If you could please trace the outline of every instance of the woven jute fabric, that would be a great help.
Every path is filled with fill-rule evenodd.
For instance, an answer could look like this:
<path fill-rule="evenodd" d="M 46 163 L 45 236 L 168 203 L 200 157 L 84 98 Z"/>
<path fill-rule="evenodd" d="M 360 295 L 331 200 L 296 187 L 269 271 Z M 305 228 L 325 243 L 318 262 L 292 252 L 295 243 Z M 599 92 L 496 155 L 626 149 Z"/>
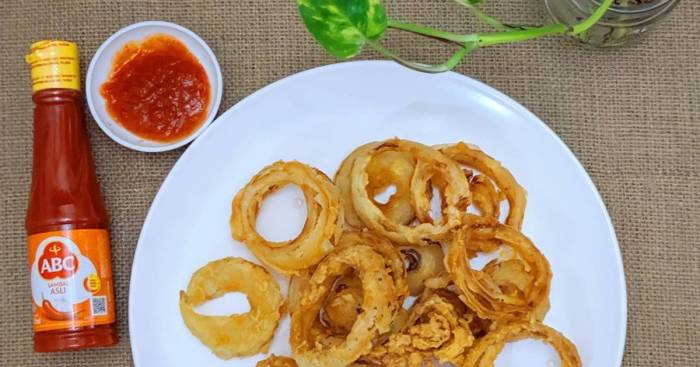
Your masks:
<path fill-rule="evenodd" d="M 700 357 L 700 242 L 700 21 L 700 1 L 685 1 L 655 30 L 639 42 L 619 49 L 590 50 L 562 37 L 478 50 L 456 69 L 510 95 L 548 123 L 574 151 L 596 183 L 612 217 L 623 253 L 628 291 L 628 329 L 624 366 L 696 366 Z M 222 1 L 66 1 L 0 1 L 0 119 L 0 133 L 2 215 L 0 219 L 0 366 L 131 366 L 127 316 L 130 269 L 139 232 L 150 204 L 167 172 L 184 149 L 154 155 L 127 150 L 108 138 L 87 114 L 87 123 L 98 173 L 111 217 L 112 256 L 117 298 L 120 341 L 117 347 L 58 354 L 33 353 L 24 219 L 31 173 L 32 107 L 29 72 L 23 58 L 31 42 L 48 38 L 73 40 L 79 44 L 83 71 L 100 43 L 123 26 L 143 20 L 168 20 L 190 28 L 208 42 L 220 61 L 225 88 L 220 113 L 265 84 L 302 70 L 333 62 L 310 37 L 299 20 L 294 1 L 248 0 Z M 391 18 L 423 23 L 458 32 L 479 28 L 464 10 L 451 1 L 395 1 L 385 1 Z M 546 18 L 542 0 L 491 0 L 487 9 L 513 22 L 533 23 Z M 389 47 L 415 60 L 436 61 L 447 56 L 443 44 L 390 34 Z M 377 58 L 376 54 L 367 51 L 362 57 Z"/>

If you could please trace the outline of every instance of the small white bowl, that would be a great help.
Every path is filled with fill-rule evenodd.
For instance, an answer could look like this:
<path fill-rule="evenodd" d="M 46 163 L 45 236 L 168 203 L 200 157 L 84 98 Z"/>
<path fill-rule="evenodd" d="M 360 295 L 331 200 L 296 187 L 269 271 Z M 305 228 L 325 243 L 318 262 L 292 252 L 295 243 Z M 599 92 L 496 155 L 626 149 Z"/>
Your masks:
<path fill-rule="evenodd" d="M 222 76 L 220 66 L 213 52 L 201 38 L 188 29 L 174 23 L 159 21 L 146 21 L 133 24 L 121 29 L 106 40 L 98 49 L 91 61 L 86 76 L 86 94 L 88 106 L 93 117 L 104 132 L 115 141 L 128 148 L 145 152 L 160 152 L 175 149 L 189 143 L 204 131 L 212 122 L 218 111 L 222 96 Z M 184 43 L 192 54 L 197 58 L 206 71 L 209 80 L 211 97 L 207 116 L 201 127 L 188 136 L 178 141 L 165 143 L 144 139 L 128 131 L 113 119 L 106 110 L 105 101 L 100 92 L 100 87 L 108 78 L 112 68 L 112 62 L 115 55 L 127 42 L 144 40 L 153 34 L 166 34 L 174 37 Z"/>

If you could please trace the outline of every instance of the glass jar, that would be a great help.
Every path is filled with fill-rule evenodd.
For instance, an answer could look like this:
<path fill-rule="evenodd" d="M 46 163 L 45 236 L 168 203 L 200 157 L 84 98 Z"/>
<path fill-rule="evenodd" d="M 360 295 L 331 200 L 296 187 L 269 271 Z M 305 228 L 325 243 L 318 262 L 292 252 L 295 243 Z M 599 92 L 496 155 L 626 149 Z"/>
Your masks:
<path fill-rule="evenodd" d="M 581 37 L 582 41 L 597 47 L 618 46 L 631 41 L 650 29 L 662 19 L 678 4 L 681 0 L 616 0 L 600 21 Z M 549 13 L 554 20 L 571 26 L 590 16 L 593 11 L 600 5 L 601 0 L 544 0 Z"/>

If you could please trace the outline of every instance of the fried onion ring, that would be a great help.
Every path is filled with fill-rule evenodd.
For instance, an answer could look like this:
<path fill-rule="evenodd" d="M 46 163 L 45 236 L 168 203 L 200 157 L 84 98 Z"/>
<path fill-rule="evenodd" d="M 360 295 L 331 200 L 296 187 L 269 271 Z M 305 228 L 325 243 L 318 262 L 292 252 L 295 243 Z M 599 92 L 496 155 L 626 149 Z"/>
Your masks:
<path fill-rule="evenodd" d="M 406 270 L 409 291 L 411 296 L 417 296 L 421 294 L 425 287 L 424 282 L 428 279 L 436 276 L 445 272 L 444 259 L 444 253 L 440 244 L 431 244 L 423 246 L 402 246 L 398 248 L 403 257 Z"/>
<path fill-rule="evenodd" d="M 324 327 L 326 327 L 333 335 L 346 335 L 349 331 L 357 318 L 358 312 L 361 308 L 363 296 L 362 283 L 353 270 L 345 274 L 336 278 L 319 313 L 319 319 Z M 300 273 L 291 277 L 288 289 L 288 305 L 290 314 L 296 312 L 303 294 L 308 290 L 311 271 L 308 269 Z"/>
<path fill-rule="evenodd" d="M 352 229 L 361 229 L 366 227 L 355 211 L 352 201 L 352 196 L 351 183 L 352 179 L 351 175 L 353 166 L 356 158 L 367 153 L 380 144 L 377 142 L 373 142 L 362 145 L 354 150 L 342 161 L 340 166 L 334 177 L 334 183 L 339 190 L 341 196 L 343 207 L 345 224 Z"/>
<path fill-rule="evenodd" d="M 411 155 L 404 152 L 388 150 L 373 156 L 367 167 L 368 182 L 367 191 L 374 204 L 391 220 L 401 224 L 409 224 L 415 217 L 411 201 L 410 182 L 416 162 Z M 340 191 L 345 215 L 345 222 L 350 229 L 361 229 L 366 227 L 356 212 L 353 205 L 351 186 L 351 177 L 353 165 L 357 157 L 366 153 L 381 143 L 374 142 L 362 146 L 356 149 L 343 160 L 334 178 L 334 182 Z M 395 187 L 396 191 L 386 203 L 381 203 L 373 198 L 392 185 Z"/>
<path fill-rule="evenodd" d="M 454 286 L 448 273 L 440 275 L 426 280 L 425 284 L 426 288 L 423 297 L 427 294 L 437 293 L 443 298 L 450 301 L 453 305 L 461 318 L 465 320 L 469 325 L 472 335 L 476 338 L 483 337 L 490 328 L 492 324 L 491 320 L 481 318 L 472 310 L 467 307 L 461 300 L 459 296 L 462 293 Z"/>
<path fill-rule="evenodd" d="M 492 180 L 498 188 L 505 196 L 509 204 L 509 211 L 504 223 L 517 229 L 521 229 L 523 220 L 526 203 L 526 192 L 524 188 L 520 186 L 508 169 L 502 166 L 501 163 L 488 155 L 475 146 L 460 142 L 452 145 L 444 145 L 436 147 L 439 151 L 458 163 L 477 170 Z"/>
<path fill-rule="evenodd" d="M 548 260 L 521 231 L 526 203 L 526 193 L 506 167 L 476 147 L 462 142 L 431 147 L 411 141 L 396 138 L 362 145 L 345 157 L 332 181 L 323 172 L 299 162 L 276 162 L 262 169 L 234 196 L 230 222 L 232 237 L 246 245 L 266 266 L 290 277 L 286 305 L 276 282 L 265 268 L 234 257 L 215 261 L 194 272 L 186 292 L 180 292 L 180 310 L 188 330 L 222 359 L 266 352 L 286 306 L 290 312 L 291 321 L 289 341 L 293 358 L 271 355 L 257 363 L 256 367 L 319 367 L 364 366 L 421 367 L 438 363 L 469 367 L 491 367 L 506 343 L 525 338 L 541 339 L 556 349 L 563 367 L 582 366 L 576 347 L 559 332 L 541 323 L 548 310 L 552 273 Z M 279 242 L 265 240 L 256 230 L 257 215 L 266 196 L 289 184 L 298 185 L 307 203 L 307 219 L 298 237 Z M 204 316 L 193 311 L 196 306 L 232 290 L 246 293 L 252 309 L 244 314 L 224 316 Z M 480 268 L 470 266 L 481 253 L 496 257 Z M 417 297 L 409 309 L 402 308 L 409 294 Z M 440 199 L 439 212 L 432 211 L 436 199 Z M 508 211 L 500 209 L 506 199 Z"/>
<path fill-rule="evenodd" d="M 482 221 L 467 225 L 458 230 L 449 247 L 446 264 L 455 284 L 461 290 L 463 302 L 481 317 L 495 320 L 508 319 L 540 320 L 546 312 L 552 274 L 548 261 L 527 237 L 511 227 L 498 223 Z M 470 244 L 471 239 L 482 240 L 496 240 L 509 246 L 510 255 L 496 264 L 489 264 L 481 271 L 472 269 L 469 262 Z M 506 273 L 516 279 L 500 276 L 501 272 Z M 519 263 L 516 267 L 510 260 Z"/>
<path fill-rule="evenodd" d="M 185 324 L 192 334 L 215 353 L 219 358 L 228 359 L 238 356 L 247 356 L 267 351 L 285 307 L 283 298 L 278 285 L 274 278 L 262 267 L 239 258 L 230 257 L 211 262 L 198 270 L 193 274 L 186 291 L 180 291 L 180 311 Z M 194 308 L 209 300 L 219 297 L 228 292 L 240 292 L 245 293 L 250 304 L 250 312 L 225 316 L 208 316 L 197 313 Z"/>
<path fill-rule="evenodd" d="M 486 176 L 479 174 L 472 177 L 470 181 L 470 188 L 472 195 L 473 204 L 479 211 L 482 217 L 488 218 L 494 220 L 499 221 L 501 196 L 496 190 L 491 180 Z"/>
<path fill-rule="evenodd" d="M 351 185 L 353 206 L 363 223 L 369 228 L 399 244 L 425 244 L 443 239 L 447 236 L 449 231 L 460 224 L 462 214 L 470 202 L 469 183 L 461 170 L 453 161 L 431 148 L 419 143 L 397 139 L 391 139 L 369 149 L 355 158 L 351 175 Z M 415 225 L 398 223 L 385 215 L 374 202 L 367 189 L 369 182 L 367 168 L 373 157 L 385 151 L 398 151 L 410 154 L 416 159 L 416 165 L 411 181 L 412 202 L 417 216 L 423 216 L 424 221 Z M 432 182 L 439 181 L 445 184 L 442 193 L 442 218 L 437 222 L 426 216 L 430 208 L 430 199 L 425 196 Z"/>
<path fill-rule="evenodd" d="M 559 332 L 545 325 L 538 323 L 516 322 L 502 325 L 489 333 L 474 344 L 466 356 L 462 366 L 467 367 L 488 367 L 493 366 L 495 360 L 507 342 L 528 338 L 533 338 L 541 340 L 552 346 L 556 351 L 560 359 L 560 367 L 581 367 L 582 363 L 575 345 Z"/>
<path fill-rule="evenodd" d="M 411 191 L 410 186 L 416 163 L 412 155 L 405 152 L 397 151 L 387 150 L 373 156 L 366 169 L 368 177 L 368 182 L 367 191 L 372 198 L 386 190 L 389 186 L 394 185 L 396 191 L 385 204 L 373 200 L 375 204 L 380 208 L 385 215 L 393 221 L 404 225 L 408 224 L 414 219 L 415 215 L 411 199 Z"/>
<path fill-rule="evenodd" d="M 405 297 L 409 295 L 407 280 L 407 274 L 404 263 L 404 258 L 397 248 L 388 240 L 369 231 L 345 231 L 336 245 L 337 248 L 350 247 L 360 245 L 368 245 L 372 247 L 380 254 L 384 257 L 394 283 L 394 289 L 398 304 L 402 304 Z"/>
<path fill-rule="evenodd" d="M 347 335 L 350 331 L 357 318 L 362 309 L 363 293 L 361 281 L 353 271 L 336 279 L 322 308 L 319 316 L 322 323 L 335 335 Z"/>
<path fill-rule="evenodd" d="M 371 364 L 386 366 L 423 366 L 424 362 L 436 358 L 442 363 L 460 363 L 466 350 L 474 341 L 468 322 L 460 316 L 461 310 L 467 308 L 457 299 L 451 300 L 438 293 L 431 292 L 423 295 L 413 306 L 403 328 L 390 336 L 386 342 L 376 347 L 367 355 L 362 358 Z"/>
<path fill-rule="evenodd" d="M 336 279 L 322 310 L 322 321 L 326 322 L 328 327 L 333 333 L 341 335 L 347 334 L 357 318 L 356 310 L 360 309 L 363 295 L 361 282 L 355 273 L 351 272 Z M 409 293 L 404 259 L 396 247 L 387 240 L 368 231 L 346 231 L 336 245 L 336 249 L 364 244 L 371 246 L 379 253 L 384 256 L 394 282 L 395 294 L 394 292 L 395 302 L 394 309 L 399 310 Z"/>
<path fill-rule="evenodd" d="M 297 367 L 296 362 L 292 358 L 284 356 L 277 356 L 273 354 L 267 358 L 256 363 L 256 367 Z"/>
<path fill-rule="evenodd" d="M 235 197 L 232 204 L 232 212 L 230 222 L 233 238 L 244 243 L 262 262 L 283 274 L 291 275 L 312 266 L 322 259 L 333 247 L 333 243 L 339 236 L 342 230 L 343 214 L 339 192 L 324 173 L 316 169 L 295 161 L 285 162 L 280 161 L 268 166 L 256 175 L 251 180 Z M 281 242 L 266 241 L 256 230 L 256 219 L 261 203 L 266 196 L 288 184 L 297 184 L 304 194 L 307 206 L 307 218 L 302 231 L 295 239 Z"/>
<path fill-rule="evenodd" d="M 291 317 L 290 343 L 292 347 L 294 358 L 301 367 L 320 366 L 347 366 L 371 350 L 373 340 L 378 336 L 390 330 L 392 318 L 395 314 L 394 287 L 393 280 L 385 258 L 368 244 L 337 248 L 320 262 L 309 279 L 308 285 Z M 323 303 L 337 277 L 347 273 L 349 269 L 354 269 L 362 283 L 363 295 L 361 311 L 347 336 L 343 338 L 335 337 L 322 327 L 318 317 Z"/>
<path fill-rule="evenodd" d="M 300 303 L 301 299 L 303 295 L 307 290 L 309 286 L 309 281 L 311 274 L 311 269 L 305 269 L 290 277 L 288 288 L 287 301 L 288 307 L 290 314 L 296 312 Z"/>

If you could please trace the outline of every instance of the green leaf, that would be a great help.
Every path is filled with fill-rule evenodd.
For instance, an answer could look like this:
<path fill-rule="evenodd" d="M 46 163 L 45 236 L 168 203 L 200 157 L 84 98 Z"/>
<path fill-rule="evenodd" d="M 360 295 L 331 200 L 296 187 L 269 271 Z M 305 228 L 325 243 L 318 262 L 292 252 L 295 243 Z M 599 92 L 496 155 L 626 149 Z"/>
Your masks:
<path fill-rule="evenodd" d="M 321 45 L 330 53 L 339 58 L 346 59 L 357 55 L 367 41 L 376 41 L 384 35 L 387 27 L 387 21 L 385 9 L 380 0 L 297 0 L 298 7 L 302 18 L 308 30 Z"/>

